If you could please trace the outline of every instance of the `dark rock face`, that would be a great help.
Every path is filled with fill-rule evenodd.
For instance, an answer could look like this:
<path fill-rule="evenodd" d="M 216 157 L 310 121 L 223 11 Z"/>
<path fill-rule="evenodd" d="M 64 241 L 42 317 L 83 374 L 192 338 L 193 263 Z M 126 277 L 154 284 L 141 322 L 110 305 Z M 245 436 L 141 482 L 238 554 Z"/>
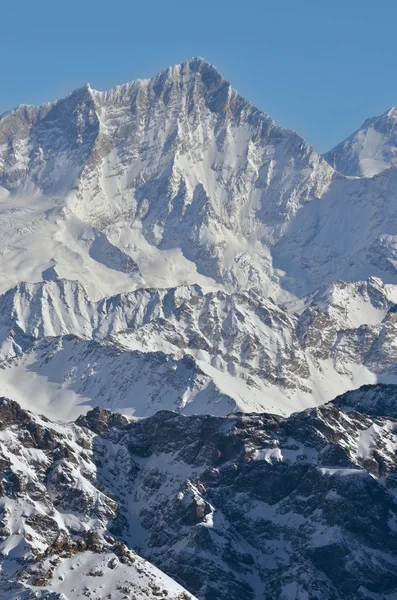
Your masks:
<path fill-rule="evenodd" d="M 333 402 L 338 407 L 347 412 L 354 411 L 370 415 L 386 417 L 397 418 L 397 385 L 378 384 L 376 385 L 365 385 L 356 390 L 350 391 L 337 397 Z"/>
<path fill-rule="evenodd" d="M 397 421 L 394 417 L 392 386 L 366 386 L 326 405 L 284 418 L 266 414 L 235 414 L 229 417 L 191 416 L 162 411 L 147 419 L 131 420 L 103 409 L 94 409 L 74 425 L 55 425 L 20 409 L 16 403 L 3 399 L 0 403 L 1 436 L 0 477 L 5 504 L 0 525 L 4 548 L 15 533 L 15 519 L 19 514 L 20 551 L 15 554 L 2 552 L 9 573 L 34 564 L 46 555 L 111 549 L 116 555 L 120 548 L 133 548 L 201 599 L 240 599 L 359 600 L 397 597 L 397 479 L 396 475 Z"/>

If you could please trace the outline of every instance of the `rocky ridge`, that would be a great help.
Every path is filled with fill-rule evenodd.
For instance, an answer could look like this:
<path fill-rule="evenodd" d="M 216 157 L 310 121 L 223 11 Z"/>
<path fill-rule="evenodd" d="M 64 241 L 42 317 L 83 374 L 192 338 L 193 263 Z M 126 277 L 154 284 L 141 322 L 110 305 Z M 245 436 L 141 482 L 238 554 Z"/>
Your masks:
<path fill-rule="evenodd" d="M 57 424 L 23 410 L 14 402 L 3 399 L 0 404 L 2 513 L 1 524 L 2 589 L 18 584 L 31 594 L 70 593 L 70 571 L 80 573 L 82 594 L 89 581 L 90 593 L 100 595 L 105 584 L 110 598 L 141 597 L 132 570 L 142 575 L 140 583 L 154 597 L 161 597 L 165 578 L 147 564 L 149 560 L 199 598 L 292 599 L 355 600 L 393 598 L 397 591 L 395 526 L 397 513 L 395 471 L 397 442 L 395 417 L 371 399 L 385 388 L 368 386 L 328 404 L 286 418 L 268 414 L 233 414 L 228 417 L 184 416 L 166 410 L 146 419 L 132 420 L 97 407 L 73 424 Z M 126 586 L 112 587 L 111 571 L 126 578 Z M 371 415 L 362 412 L 368 404 L 372 406 Z M 393 398 L 393 386 L 387 387 L 387 396 Z"/>
<path fill-rule="evenodd" d="M 199 413 L 226 415 L 234 411 L 266 411 L 285 414 L 330 400 L 334 395 L 363 383 L 392 382 L 396 379 L 394 343 L 396 323 L 393 287 L 384 285 L 380 279 L 372 278 L 366 282 L 348 283 L 338 282 L 300 300 L 281 306 L 252 290 L 232 293 L 205 291 L 198 285 L 164 289 L 143 289 L 92 302 L 80 283 L 62 280 L 33 284 L 21 284 L 0 297 L 0 348 L 2 353 L 0 391 L 18 400 L 26 409 L 35 404 L 37 410 L 55 418 L 72 419 L 92 406 L 102 406 L 137 416 L 147 416 L 161 409 L 177 410 L 186 414 Z"/>

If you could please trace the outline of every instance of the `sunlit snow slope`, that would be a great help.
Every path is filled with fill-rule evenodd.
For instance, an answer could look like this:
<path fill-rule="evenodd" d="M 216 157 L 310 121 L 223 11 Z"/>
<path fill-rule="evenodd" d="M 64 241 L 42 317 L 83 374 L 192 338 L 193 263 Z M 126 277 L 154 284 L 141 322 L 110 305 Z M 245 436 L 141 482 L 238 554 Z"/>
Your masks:
<path fill-rule="evenodd" d="M 397 140 L 397 108 L 393 107 L 381 116 L 367 119 L 360 128 L 349 137 L 324 155 L 327 161 L 339 171 L 345 175 L 371 177 L 391 166 L 396 164 Z"/>

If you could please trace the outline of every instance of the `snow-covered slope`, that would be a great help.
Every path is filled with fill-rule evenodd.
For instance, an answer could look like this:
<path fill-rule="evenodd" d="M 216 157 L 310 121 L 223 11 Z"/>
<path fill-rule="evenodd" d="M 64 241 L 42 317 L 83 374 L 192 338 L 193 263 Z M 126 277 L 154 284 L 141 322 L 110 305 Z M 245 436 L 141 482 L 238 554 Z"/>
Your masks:
<path fill-rule="evenodd" d="M 306 204 L 286 226 L 284 235 L 272 250 L 273 265 L 285 273 L 281 280 L 281 285 L 298 295 L 304 295 L 336 280 L 351 281 L 365 280 L 372 276 L 381 278 L 385 283 L 397 285 L 397 221 L 395 208 L 397 204 L 397 168 L 389 168 L 373 178 L 349 179 L 339 176 L 323 195 L 321 199 Z"/>
<path fill-rule="evenodd" d="M 103 339 L 113 333 L 129 328 L 137 328 L 153 319 L 161 317 L 165 319 L 182 304 L 193 296 L 204 294 L 199 286 L 184 286 L 168 289 L 140 289 L 134 292 L 116 295 L 97 301 L 92 301 L 82 285 L 75 281 L 58 280 L 36 283 L 21 283 L 0 296 L 0 346 L 3 357 L 9 357 L 19 353 L 34 340 L 44 337 L 57 336 L 68 334 L 88 339 Z"/>
<path fill-rule="evenodd" d="M 196 600 L 186 590 L 147 561 L 132 553 L 126 560 L 123 556 L 121 562 L 119 556 L 112 552 L 105 552 L 98 554 L 98 552 L 87 551 L 70 557 L 61 558 L 55 568 L 50 559 L 42 563 L 41 568 L 50 570 L 51 575 L 44 588 L 60 596 L 60 600 L 68 599 L 73 600 L 84 600 L 88 597 L 97 598 L 109 598 L 116 600 L 124 600 L 131 597 L 137 600 L 158 600 L 158 598 L 166 598 L 170 600 Z"/>
<path fill-rule="evenodd" d="M 396 165 L 397 151 L 397 108 L 394 107 L 378 117 L 367 119 L 360 128 L 349 137 L 323 156 L 337 171 L 349 176 L 364 177 L 371 177 L 393 165 Z"/>
<path fill-rule="evenodd" d="M 209 413 L 223 415 L 245 406 L 237 394 L 238 405 L 235 400 L 236 392 L 231 398 L 216 385 L 216 379 L 207 374 L 190 356 L 171 357 L 156 349 L 150 352 L 122 351 L 116 346 L 69 336 L 58 338 L 45 338 L 34 344 L 22 356 L 0 363 L 2 368 L 0 390 L 15 398 L 26 408 L 32 407 L 49 416 L 63 420 L 75 418 L 93 406 L 103 406 L 140 417 L 153 414 L 162 408 L 188 413 Z M 244 398 L 249 399 L 248 389 Z M 228 385 L 232 389 L 233 379 Z"/>
<path fill-rule="evenodd" d="M 103 406 L 140 417 L 152 414 L 163 408 L 186 413 L 226 415 L 234 411 L 268 411 L 282 415 L 328 401 L 338 394 L 366 383 L 397 381 L 395 344 L 396 320 L 393 287 L 384 285 L 381 280 L 373 278 L 365 282 L 351 283 L 337 282 L 287 306 L 279 306 L 253 290 L 229 294 L 223 291 L 205 293 L 199 286 L 185 286 L 166 290 L 143 289 L 95 302 L 90 300 L 80 284 L 63 280 L 32 284 L 22 284 L 0 297 L 1 332 L 0 393 L 14 398 L 27 408 L 32 407 L 52 418 L 70 419 L 94 406 Z"/>

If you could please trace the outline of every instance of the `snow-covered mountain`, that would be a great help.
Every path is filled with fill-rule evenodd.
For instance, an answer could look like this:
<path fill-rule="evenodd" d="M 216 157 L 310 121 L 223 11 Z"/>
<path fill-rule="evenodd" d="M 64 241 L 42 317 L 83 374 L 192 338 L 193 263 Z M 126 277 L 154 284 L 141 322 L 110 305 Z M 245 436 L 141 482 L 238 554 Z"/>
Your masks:
<path fill-rule="evenodd" d="M 149 80 L 140 80 L 100 93 L 88 85 L 53 103 L 40 107 L 22 106 L 0 117 L 0 380 L 0 392 L 55 418 L 71 419 L 95 405 L 144 417 L 164 408 L 190 413 L 225 415 L 234 411 L 269 411 L 282 415 L 319 404 L 362 384 L 395 382 L 395 305 L 397 301 L 397 171 L 393 164 L 373 178 L 345 177 L 314 151 L 294 132 L 283 129 L 241 97 L 213 66 L 201 59 L 192 59 Z M 392 111 L 372 125 L 392 146 Z"/>
<path fill-rule="evenodd" d="M 393 107 L 380 116 L 367 119 L 360 128 L 349 137 L 323 156 L 336 170 L 346 175 L 358 177 L 371 177 L 381 172 L 391 166 L 397 164 L 397 108 Z"/>
<path fill-rule="evenodd" d="M 182 283 L 225 284 L 234 287 L 259 286 L 263 289 L 273 289 L 278 278 L 272 271 L 269 245 L 280 237 L 284 225 L 304 203 L 319 197 L 332 178 L 333 170 L 296 133 L 277 127 L 271 119 L 244 100 L 216 70 L 202 59 L 193 59 L 167 70 L 151 80 L 136 81 L 103 93 L 86 86 L 52 105 L 36 108 L 23 106 L 3 116 L 0 122 L 0 178 L 6 251 L 0 264 L 3 274 L 3 289 L 18 281 L 35 281 L 56 276 L 79 280 L 92 294 L 100 296 L 145 286 L 174 286 Z"/>
<path fill-rule="evenodd" d="M 204 59 L 192 59 L 154 76 L 99 93 L 88 85 L 53 103 L 40 107 L 22 106 L 0 117 L 0 395 L 14 399 L 0 399 L 0 600 L 132 599 L 207 600 L 394 600 L 397 596 L 396 542 L 397 228 L 397 169 L 394 161 L 396 110 L 366 122 L 358 132 L 322 158 L 295 133 L 281 128 L 243 98 Z"/>
<path fill-rule="evenodd" d="M 192 592 L 200 599 L 287 600 L 363 600 L 395 599 L 397 592 L 397 548 L 395 531 L 397 519 L 396 473 L 397 423 L 396 418 L 396 386 L 375 386 L 350 393 L 325 406 L 285 418 L 272 415 L 186 416 L 162 410 L 151 418 L 132 420 L 102 409 L 93 410 L 73 424 L 58 424 L 23 410 L 15 402 L 0 399 L 0 527 L 1 599 L 75 600 L 79 598 L 150 599 L 190 600 Z M 370 404 L 370 416 L 363 410 Z"/>

